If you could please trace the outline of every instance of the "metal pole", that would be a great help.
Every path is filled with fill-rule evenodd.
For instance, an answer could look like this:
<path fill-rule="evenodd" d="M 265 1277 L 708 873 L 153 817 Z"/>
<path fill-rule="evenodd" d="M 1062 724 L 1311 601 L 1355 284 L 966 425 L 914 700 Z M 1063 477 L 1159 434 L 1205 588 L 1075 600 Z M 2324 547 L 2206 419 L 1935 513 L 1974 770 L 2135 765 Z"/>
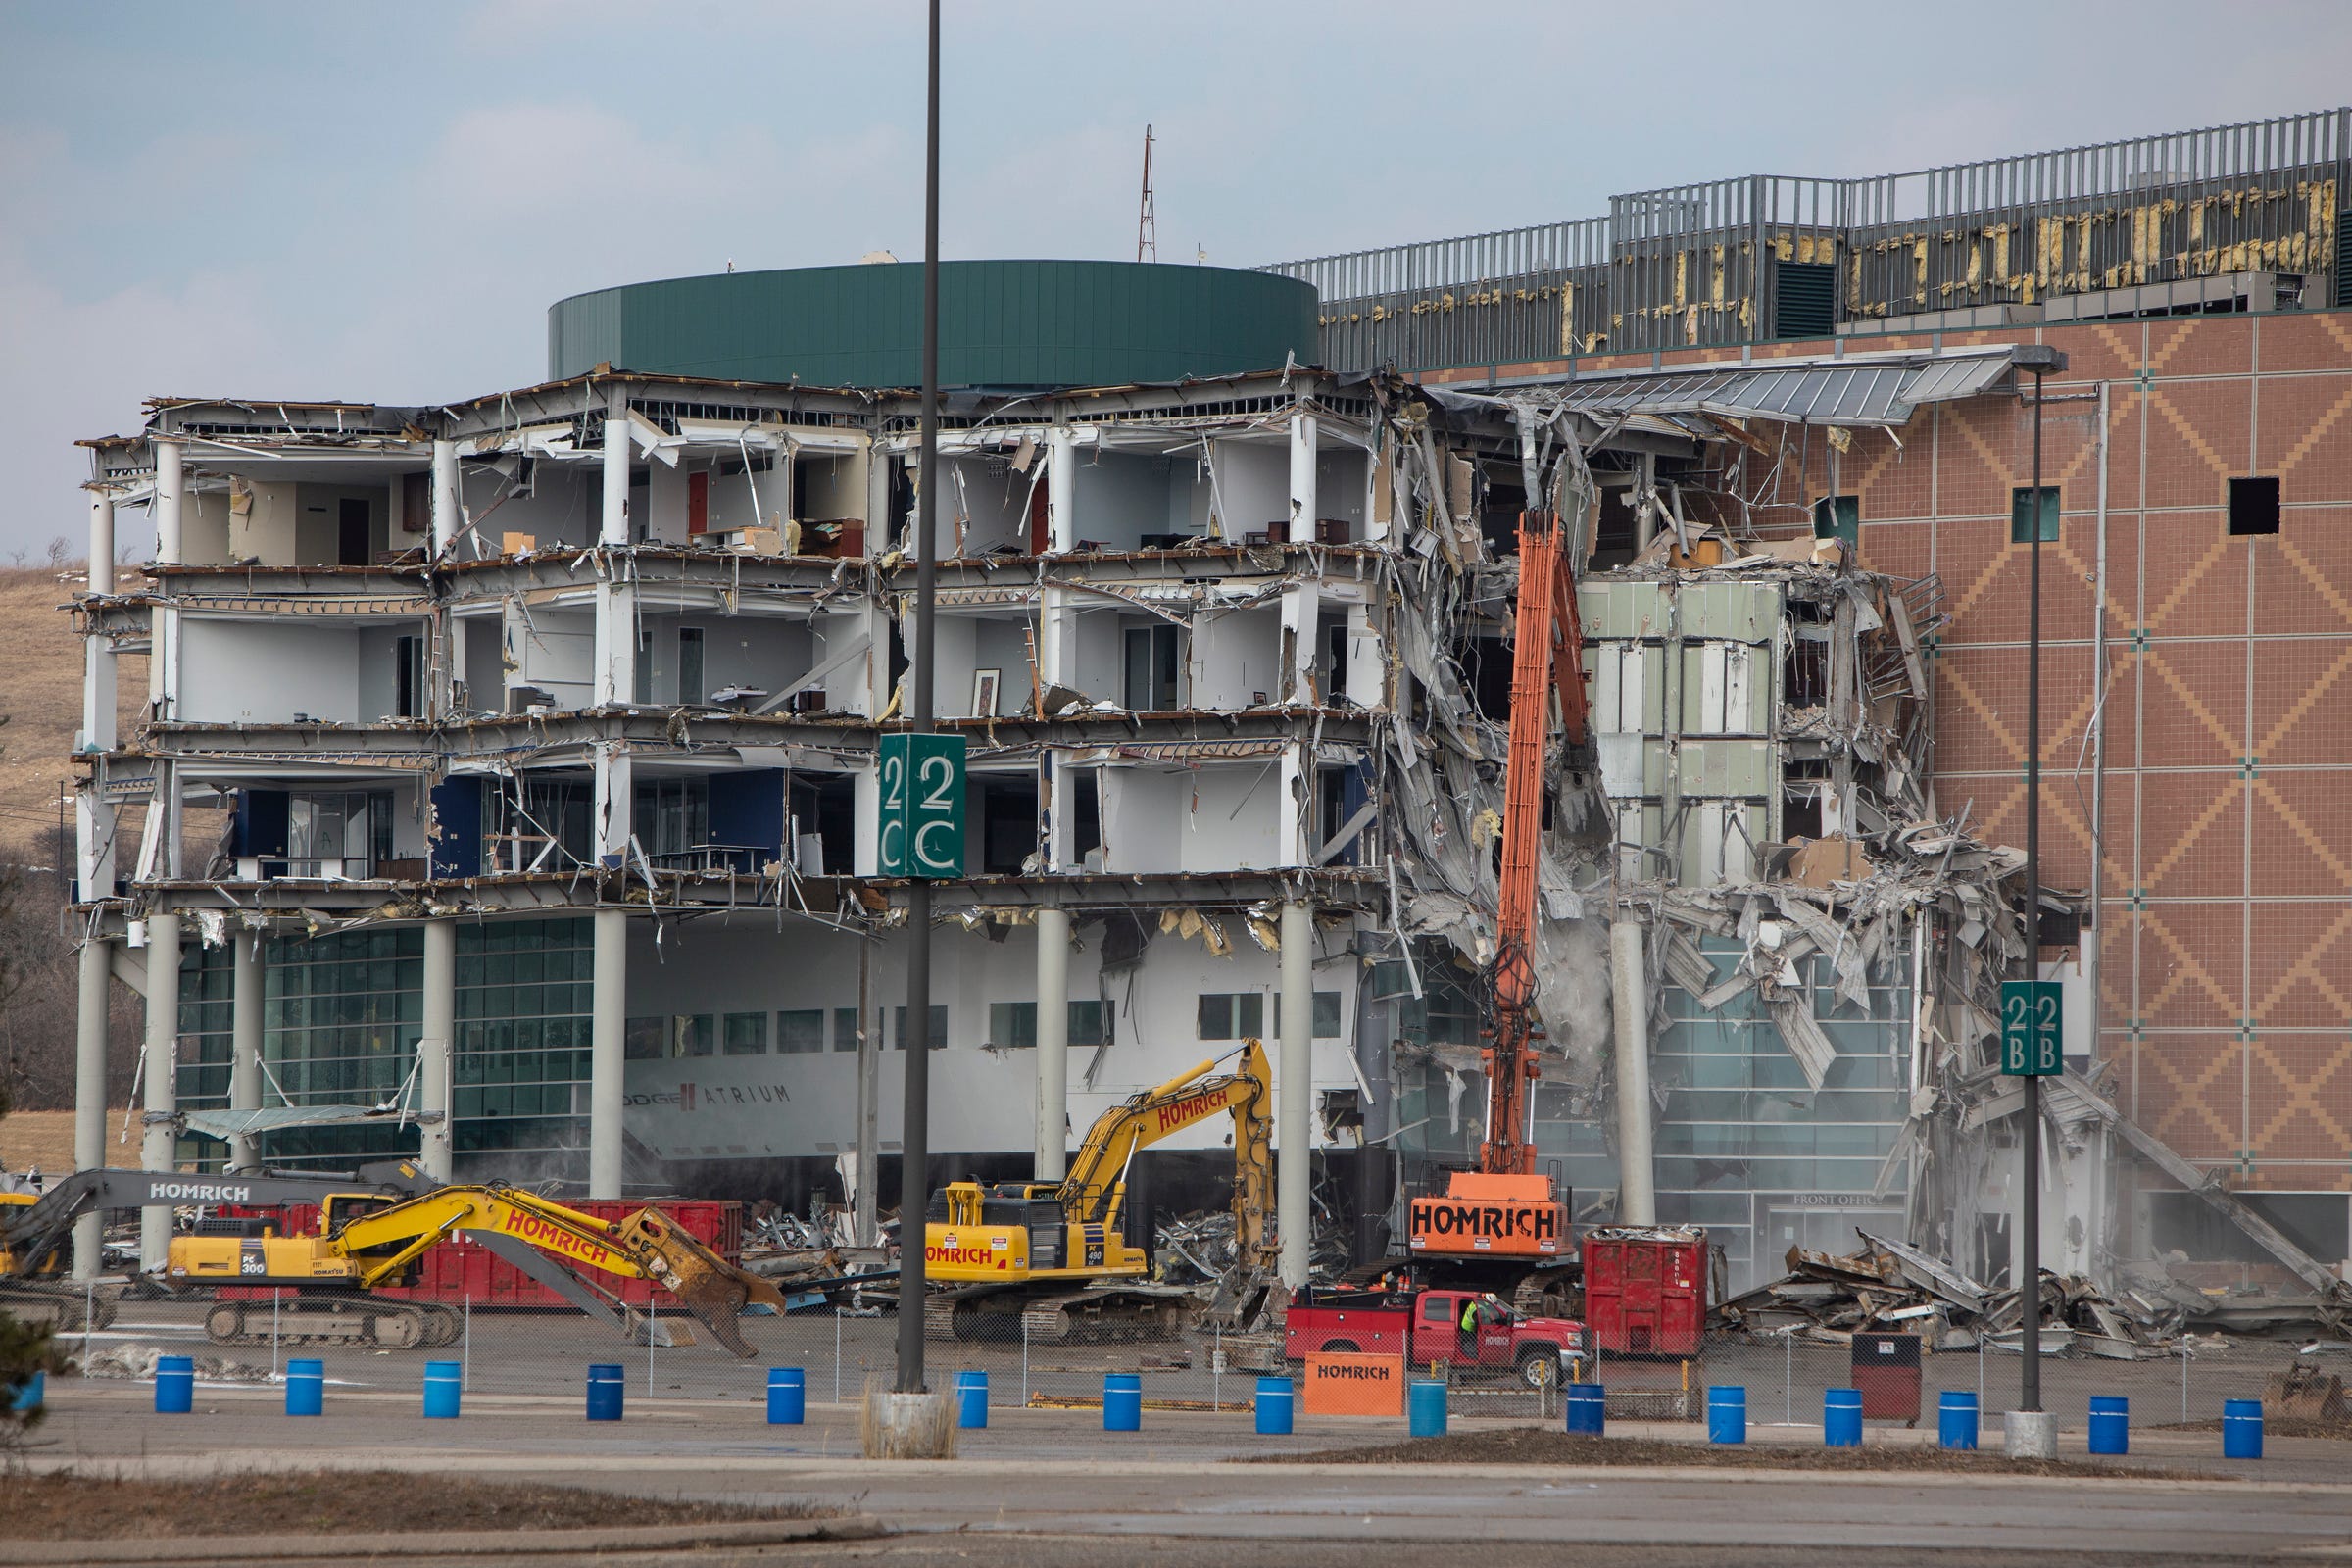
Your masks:
<path fill-rule="evenodd" d="M 470 1295 L 468 1290 L 465 1296 L 464 1338 L 462 1348 L 461 1393 L 470 1392 L 469 1382 L 470 1362 Z"/>
<path fill-rule="evenodd" d="M 1030 1401 L 1030 1332 L 1026 1314 L 1023 1314 L 1022 1321 L 1022 1408 L 1028 1408 Z"/>
<path fill-rule="evenodd" d="M 2042 372 L 2034 369 L 2030 529 L 2029 663 L 2027 701 L 2026 879 L 2028 899 L 2026 933 L 2027 980 L 2037 980 L 2040 925 L 2038 847 L 2039 827 L 2041 610 L 2041 539 L 2043 531 L 2042 426 Z M 2039 1352 L 2040 1163 L 2039 1154 L 2040 1097 L 2038 1076 L 2029 1074 L 2024 1081 L 2024 1122 L 2022 1130 L 2021 1250 L 2022 1324 L 2021 1410 L 2041 1411 Z M 2029 1014 L 2029 1026 L 2037 1030 L 2037 1019 Z"/>
<path fill-rule="evenodd" d="M 900 1200 L 901 1272 L 898 1310 L 898 1393 L 924 1392 L 924 1220 L 927 1196 L 928 1064 L 930 1006 L 931 889 L 919 877 L 909 885 L 907 1001 Z M 915 733 L 929 732 L 934 721 L 935 525 L 938 397 L 940 0 L 931 0 L 928 9 L 928 58 L 920 418 L 916 534 L 917 568 L 911 719 Z"/>
<path fill-rule="evenodd" d="M 842 1396 L 843 1323 L 843 1310 L 837 1302 L 835 1309 L 836 1339 L 834 1365 L 834 1404 L 839 1405 Z"/>

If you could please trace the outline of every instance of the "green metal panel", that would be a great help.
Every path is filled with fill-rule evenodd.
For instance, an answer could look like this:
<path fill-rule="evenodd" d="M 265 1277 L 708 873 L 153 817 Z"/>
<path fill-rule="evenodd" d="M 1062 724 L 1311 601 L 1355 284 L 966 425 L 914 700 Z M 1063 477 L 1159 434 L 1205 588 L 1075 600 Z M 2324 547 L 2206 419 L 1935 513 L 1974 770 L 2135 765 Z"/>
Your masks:
<path fill-rule="evenodd" d="M 1677 750 L 1682 790 L 1687 797 L 1763 797 L 1771 792 L 1772 748 L 1769 740 L 1710 739 L 1685 739 Z"/>
<path fill-rule="evenodd" d="M 1759 644 L 1773 640 L 1781 616 L 1781 589 L 1776 583 L 1708 582 L 1686 584 L 1681 589 L 1681 630 L 1684 637 L 1731 640 Z"/>
<path fill-rule="evenodd" d="M 1076 261 L 977 261 L 943 264 L 941 270 L 941 380 L 949 386 L 1102 386 L 1217 375 L 1315 363 L 1317 298 L 1311 285 L 1276 274 L 1213 268 Z M 921 267 L 911 264 L 879 264 L 706 275 L 645 282 L 570 297 L 550 308 L 550 374 L 557 378 L 580 374 L 603 363 L 637 371 L 820 386 L 911 387 L 920 382 Z"/>

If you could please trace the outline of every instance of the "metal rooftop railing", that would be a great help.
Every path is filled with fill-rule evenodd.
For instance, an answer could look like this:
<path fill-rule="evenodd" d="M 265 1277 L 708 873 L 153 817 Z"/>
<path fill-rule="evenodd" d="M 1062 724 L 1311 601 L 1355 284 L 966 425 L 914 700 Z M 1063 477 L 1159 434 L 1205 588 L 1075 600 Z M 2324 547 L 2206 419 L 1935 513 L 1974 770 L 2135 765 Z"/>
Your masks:
<path fill-rule="evenodd" d="M 1615 196 L 1605 216 L 1304 259 L 1262 269 L 1311 282 L 1322 296 L 1325 360 L 1332 367 L 1455 365 L 1814 335 L 1833 324 L 2034 302 L 2048 295 L 2265 270 L 2328 280 L 2307 303 L 2352 305 L 2352 246 L 2344 238 L 2352 150 L 2352 107 L 2259 121 L 1852 179 L 1750 175 Z M 1837 273 L 1794 277 L 1784 311 L 1782 269 L 1838 268 Z"/>

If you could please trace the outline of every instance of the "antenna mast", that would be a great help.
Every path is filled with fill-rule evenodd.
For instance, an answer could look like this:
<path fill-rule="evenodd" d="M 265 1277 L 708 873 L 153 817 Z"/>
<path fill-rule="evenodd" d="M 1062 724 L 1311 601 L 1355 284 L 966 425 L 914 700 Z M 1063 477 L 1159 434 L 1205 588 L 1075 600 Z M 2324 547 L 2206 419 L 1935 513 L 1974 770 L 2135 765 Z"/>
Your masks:
<path fill-rule="evenodd" d="M 1137 248 L 1137 262 L 1156 261 L 1155 212 L 1152 171 L 1152 127 L 1148 124 L 1145 142 Z"/>

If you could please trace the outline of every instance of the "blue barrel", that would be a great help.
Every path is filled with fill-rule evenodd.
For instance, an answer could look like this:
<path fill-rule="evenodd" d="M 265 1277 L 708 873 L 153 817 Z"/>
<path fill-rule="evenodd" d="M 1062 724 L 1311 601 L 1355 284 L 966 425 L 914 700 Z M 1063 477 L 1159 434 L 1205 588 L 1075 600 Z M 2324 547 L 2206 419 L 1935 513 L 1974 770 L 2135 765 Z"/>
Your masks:
<path fill-rule="evenodd" d="M 1287 1435 L 1293 1433 L 1295 1393 L 1292 1379 L 1286 1376 L 1262 1376 L 1257 1380 L 1254 1405 L 1256 1433 L 1262 1435 Z"/>
<path fill-rule="evenodd" d="M 1824 1443 L 1828 1447 L 1859 1447 L 1862 1443 L 1863 1420 L 1861 1392 L 1857 1389 L 1827 1389 L 1824 1395 Z"/>
<path fill-rule="evenodd" d="M 1142 1385 L 1140 1374 L 1105 1374 L 1103 1399 L 1103 1430 L 1108 1431 L 1139 1431 L 1141 1426 Z"/>
<path fill-rule="evenodd" d="M 586 1416 L 589 1421 L 619 1421 L 623 1414 L 623 1367 L 617 1364 L 591 1364 L 587 1371 L 586 1397 Z"/>
<path fill-rule="evenodd" d="M 165 1355 L 158 1358 L 156 1374 L 155 1409 L 159 1413 L 188 1413 L 192 1410 L 194 1372 L 192 1356 Z"/>
<path fill-rule="evenodd" d="M 797 1367 L 776 1367 L 769 1369 L 766 1396 L 768 1424 L 803 1424 L 805 1417 L 805 1369 Z"/>
<path fill-rule="evenodd" d="M 45 1401 L 45 1370 L 36 1370 L 18 1390 L 11 1403 L 11 1410 L 20 1413 L 28 1412 L 40 1409 Z"/>
<path fill-rule="evenodd" d="M 1746 1426 L 1746 1392 L 1744 1386 L 1710 1386 L 1707 1391 L 1707 1434 L 1709 1443 L 1723 1445 L 1744 1444 Z"/>
<path fill-rule="evenodd" d="M 1573 1434 L 1603 1435 L 1605 1430 L 1605 1390 L 1602 1385 L 1592 1383 L 1570 1383 L 1564 1389 L 1564 1431 Z"/>
<path fill-rule="evenodd" d="M 1447 1427 L 1447 1387 L 1442 1380 L 1423 1379 L 1413 1381 L 1409 1387 L 1408 1409 L 1408 1434 L 1412 1437 L 1435 1437 L 1446 1435 Z"/>
<path fill-rule="evenodd" d="M 2260 1459 L 2263 1455 L 2263 1413 L 2260 1401 L 2251 1399 L 2230 1399 L 2225 1401 L 2223 1420 L 2223 1450 L 2226 1458 Z"/>
<path fill-rule="evenodd" d="M 458 1418 L 460 1414 L 464 1365 L 458 1361 L 428 1361 L 425 1366 L 423 1381 L 423 1415 L 428 1418 Z"/>
<path fill-rule="evenodd" d="M 1980 1425 L 1980 1398 L 1975 1393 L 1946 1391 L 1940 1394 L 1938 1401 L 1938 1438 L 1941 1448 L 1957 1450 L 1974 1450 L 1979 1446 Z"/>
<path fill-rule="evenodd" d="M 290 1416 L 318 1416 L 322 1414 L 323 1391 L 323 1361 L 319 1359 L 297 1359 L 288 1360 L 286 1370 L 285 1413 Z"/>
<path fill-rule="evenodd" d="M 2124 1396 L 2091 1396 L 2088 1405 L 2088 1451 L 2093 1454 L 2127 1454 L 2129 1450 L 2129 1431 L 2128 1398 Z"/>
<path fill-rule="evenodd" d="M 989 1414 L 989 1389 L 988 1374 L 983 1370 L 963 1370 L 956 1373 L 955 1386 L 958 1428 L 968 1430 L 987 1429 Z"/>

